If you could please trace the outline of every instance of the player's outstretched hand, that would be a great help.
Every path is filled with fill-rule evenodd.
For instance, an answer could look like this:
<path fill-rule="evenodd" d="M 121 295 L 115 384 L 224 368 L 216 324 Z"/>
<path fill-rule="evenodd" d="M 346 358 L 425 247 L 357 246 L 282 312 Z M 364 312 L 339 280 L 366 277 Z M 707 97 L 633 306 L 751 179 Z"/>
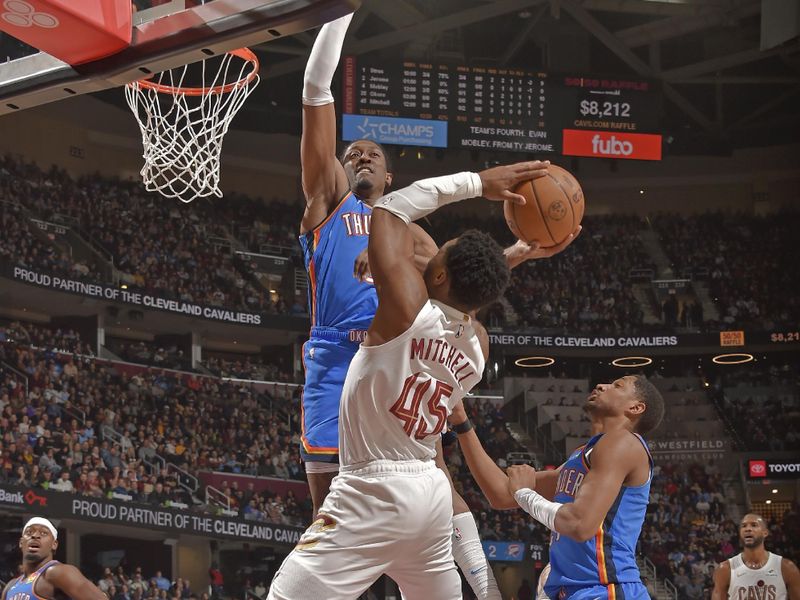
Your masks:
<path fill-rule="evenodd" d="M 530 161 L 494 167 L 477 173 L 481 179 L 483 188 L 482 196 L 490 200 L 499 201 L 507 200 L 520 205 L 525 204 L 525 198 L 521 195 L 512 192 L 511 189 L 521 182 L 546 176 L 550 161 Z"/>
<path fill-rule="evenodd" d="M 543 248 L 536 242 L 529 244 L 520 240 L 510 247 L 506 248 L 504 252 L 508 266 L 513 269 L 528 260 L 534 260 L 552 257 L 567 248 L 582 231 L 582 226 L 578 226 L 578 228 L 572 233 L 561 243 L 555 246 Z"/>
<path fill-rule="evenodd" d="M 512 496 L 520 489 L 526 488 L 535 489 L 536 483 L 536 472 L 534 468 L 528 465 L 516 465 L 508 467 L 506 472 L 508 477 L 508 490 Z"/>
<path fill-rule="evenodd" d="M 354 263 L 354 269 L 353 276 L 358 280 L 362 282 L 372 275 L 371 274 L 369 269 L 368 250 L 366 247 L 357 257 Z"/>

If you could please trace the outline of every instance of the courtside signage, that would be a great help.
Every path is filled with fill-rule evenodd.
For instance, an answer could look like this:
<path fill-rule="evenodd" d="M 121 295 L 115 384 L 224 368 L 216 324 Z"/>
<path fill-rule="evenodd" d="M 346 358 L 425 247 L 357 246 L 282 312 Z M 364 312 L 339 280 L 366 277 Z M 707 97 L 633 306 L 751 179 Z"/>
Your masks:
<path fill-rule="evenodd" d="M 434 120 L 343 114 L 342 138 L 346 141 L 361 139 L 371 140 L 383 144 L 438 147 L 447 148 L 447 122 Z"/>
<path fill-rule="evenodd" d="M 730 445 L 725 439 L 673 439 L 669 440 L 649 440 L 648 445 L 655 461 L 668 462 L 710 460 L 722 459 L 730 449 Z"/>
<path fill-rule="evenodd" d="M 645 160 L 662 160 L 662 136 L 654 134 L 641 134 L 588 130 L 582 130 L 564 129 L 563 134 L 563 154 L 574 156 Z"/>
<path fill-rule="evenodd" d="M 526 545 L 521 542 L 504 542 L 487 540 L 482 542 L 484 552 L 490 561 L 511 561 L 513 562 L 522 561 L 525 553 Z"/>
<path fill-rule="evenodd" d="M 794 461 L 768 460 L 764 459 L 748 460 L 748 475 L 750 479 L 800 479 L 800 462 Z"/>
<path fill-rule="evenodd" d="M 0 490 L 0 508 L 18 507 L 29 513 L 59 519 L 75 519 L 99 523 L 151 529 L 166 532 L 190 534 L 210 538 L 225 538 L 251 542 L 261 542 L 273 544 L 292 545 L 297 543 L 303 531 L 300 527 L 205 514 L 197 514 L 171 508 L 85 496 L 57 491 L 38 490 L 12 485 L 1 485 Z"/>

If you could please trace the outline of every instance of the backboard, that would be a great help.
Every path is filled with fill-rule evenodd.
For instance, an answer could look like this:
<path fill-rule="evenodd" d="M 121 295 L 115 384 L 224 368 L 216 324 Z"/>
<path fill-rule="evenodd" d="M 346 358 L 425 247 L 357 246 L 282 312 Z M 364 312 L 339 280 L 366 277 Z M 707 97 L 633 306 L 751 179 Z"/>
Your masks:
<path fill-rule="evenodd" d="M 7 34 L 0 33 L 0 115 L 78 95 L 120 86 L 156 73 L 194 62 L 235 49 L 260 44 L 301 32 L 321 25 L 355 10 L 361 0 L 133 0 L 132 41 L 126 48 L 106 58 L 73 66 L 37 49 L 29 47 Z M 0 13 L 8 3 L 0 1 Z M 59 35 L 58 28 L 54 28 L 51 35 Z"/>

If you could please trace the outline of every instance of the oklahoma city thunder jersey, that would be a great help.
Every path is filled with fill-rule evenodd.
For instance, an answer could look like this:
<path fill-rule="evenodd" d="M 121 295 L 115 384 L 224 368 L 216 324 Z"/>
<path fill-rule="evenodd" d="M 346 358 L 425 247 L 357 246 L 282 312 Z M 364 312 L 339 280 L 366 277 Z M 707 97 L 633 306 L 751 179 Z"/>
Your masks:
<path fill-rule="evenodd" d="M 363 282 L 353 276 L 355 260 L 360 253 L 367 248 L 372 208 L 349 191 L 325 220 L 314 229 L 300 236 L 309 282 L 309 305 L 312 327 L 328 327 L 344 330 L 366 330 L 371 322 L 377 307 L 377 294 L 371 280 Z"/>
<path fill-rule="evenodd" d="M 59 561 L 51 560 L 35 571 L 28 576 L 22 575 L 11 585 L 6 594 L 6 600 L 41 600 L 39 596 L 35 594 L 34 589 L 37 580 L 47 569 L 59 563 Z M 62 595 L 59 595 L 60 598 L 66 598 Z"/>
<path fill-rule="evenodd" d="M 551 573 L 546 584 L 548 595 L 554 599 L 559 587 L 570 588 L 592 586 L 611 586 L 618 584 L 641 582 L 640 575 L 635 558 L 635 549 L 645 517 L 652 475 L 652 459 L 645 441 L 637 435 L 647 452 L 650 463 L 650 475 L 644 485 L 633 487 L 623 486 L 594 537 L 589 541 L 581 543 L 552 531 L 550 551 Z M 560 503 L 572 503 L 591 465 L 591 454 L 602 433 L 591 438 L 586 445 L 575 450 L 561 469 L 554 500 Z M 607 597 L 611 598 L 616 595 L 610 592 Z"/>

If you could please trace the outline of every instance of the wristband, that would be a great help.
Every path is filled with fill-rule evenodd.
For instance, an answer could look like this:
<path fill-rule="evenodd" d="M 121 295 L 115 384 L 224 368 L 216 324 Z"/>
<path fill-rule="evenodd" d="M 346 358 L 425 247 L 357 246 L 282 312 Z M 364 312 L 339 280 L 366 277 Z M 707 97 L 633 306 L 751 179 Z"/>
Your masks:
<path fill-rule="evenodd" d="M 451 430 L 458 434 L 463 434 L 473 429 L 473 425 L 468 417 L 467 420 L 457 425 L 451 427 Z"/>
<path fill-rule="evenodd" d="M 376 202 L 374 207 L 386 210 L 400 218 L 406 223 L 417 220 L 433 212 L 444 205 L 479 196 L 483 193 L 483 185 L 479 175 L 472 172 L 461 172 L 452 175 L 430 178 L 417 181 L 411 185 L 399 190 L 388 194 Z"/>
<path fill-rule="evenodd" d="M 557 512 L 563 505 L 560 503 L 549 501 L 535 491 L 528 488 L 521 488 L 515 492 L 514 497 L 518 504 L 535 519 L 546 526 L 551 530 L 554 530 L 554 524 Z"/>
<path fill-rule="evenodd" d="M 353 15 L 350 14 L 323 25 L 315 41 L 305 71 L 302 98 L 303 105 L 318 106 L 334 103 L 334 99 L 330 89 L 332 79 L 338 64 L 346 32 Z"/>

